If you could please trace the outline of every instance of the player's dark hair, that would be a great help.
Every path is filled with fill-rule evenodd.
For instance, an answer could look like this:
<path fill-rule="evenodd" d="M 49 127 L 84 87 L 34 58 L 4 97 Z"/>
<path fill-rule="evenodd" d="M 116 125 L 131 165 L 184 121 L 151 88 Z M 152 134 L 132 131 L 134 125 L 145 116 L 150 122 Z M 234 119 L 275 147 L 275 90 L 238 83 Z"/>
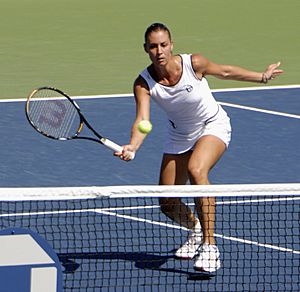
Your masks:
<path fill-rule="evenodd" d="M 144 39 L 145 43 L 146 43 L 149 36 L 152 32 L 156 32 L 162 30 L 162 31 L 166 31 L 168 34 L 171 41 L 171 35 L 170 31 L 167 26 L 161 23 L 154 23 L 150 25 L 146 30 L 144 35 Z"/>

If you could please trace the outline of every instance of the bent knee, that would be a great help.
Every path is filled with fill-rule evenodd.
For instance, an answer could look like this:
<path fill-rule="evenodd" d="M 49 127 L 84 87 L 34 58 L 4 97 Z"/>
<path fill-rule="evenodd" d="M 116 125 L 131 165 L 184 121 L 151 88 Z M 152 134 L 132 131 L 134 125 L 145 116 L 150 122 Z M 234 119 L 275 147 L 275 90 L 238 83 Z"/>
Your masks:
<path fill-rule="evenodd" d="M 180 200 L 176 198 L 161 198 L 159 199 L 160 207 L 161 210 L 164 214 L 168 214 L 173 213 L 177 205 L 178 206 L 180 202 Z"/>
<path fill-rule="evenodd" d="M 188 172 L 190 180 L 194 183 L 201 184 L 206 184 L 210 181 L 208 181 L 208 176 L 209 170 L 203 167 L 199 166 L 189 166 L 188 168 Z"/>

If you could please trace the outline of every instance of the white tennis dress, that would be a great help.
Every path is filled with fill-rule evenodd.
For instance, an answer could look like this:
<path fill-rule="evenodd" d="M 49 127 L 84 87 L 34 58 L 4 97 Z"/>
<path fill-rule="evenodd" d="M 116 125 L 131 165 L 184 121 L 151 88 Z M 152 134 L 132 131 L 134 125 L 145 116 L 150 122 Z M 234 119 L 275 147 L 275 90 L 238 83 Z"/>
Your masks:
<path fill-rule="evenodd" d="M 219 137 L 228 147 L 231 137 L 231 131 L 230 120 L 226 113 L 216 101 L 212 94 L 207 82 L 206 78 L 199 79 L 196 75 L 193 68 L 190 54 L 182 54 L 182 76 L 176 85 L 172 86 L 166 86 L 156 82 L 151 76 L 147 68 L 140 74 L 147 83 L 150 91 L 151 98 L 166 112 L 169 122 L 167 128 L 167 137 L 164 148 L 164 153 L 177 154 L 183 153 L 193 148 L 194 144 L 204 135 L 213 135 Z"/>

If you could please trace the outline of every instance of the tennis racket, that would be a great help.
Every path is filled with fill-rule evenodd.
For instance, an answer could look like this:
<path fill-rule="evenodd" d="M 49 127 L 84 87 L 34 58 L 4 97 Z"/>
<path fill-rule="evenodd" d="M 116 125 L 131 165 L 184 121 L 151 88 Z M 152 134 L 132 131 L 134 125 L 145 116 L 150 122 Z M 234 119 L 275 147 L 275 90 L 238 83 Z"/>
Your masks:
<path fill-rule="evenodd" d="M 123 152 L 123 147 L 102 136 L 94 130 L 83 115 L 77 103 L 66 94 L 58 89 L 50 87 L 41 87 L 32 91 L 27 98 L 26 107 L 26 117 L 35 130 L 47 137 L 52 139 L 61 140 L 82 139 L 89 140 L 100 143 L 112 150 L 118 152 Z M 80 135 L 84 127 L 84 125 L 93 133 L 95 137 L 84 137 Z M 134 159 L 134 153 L 131 154 L 131 159 Z"/>

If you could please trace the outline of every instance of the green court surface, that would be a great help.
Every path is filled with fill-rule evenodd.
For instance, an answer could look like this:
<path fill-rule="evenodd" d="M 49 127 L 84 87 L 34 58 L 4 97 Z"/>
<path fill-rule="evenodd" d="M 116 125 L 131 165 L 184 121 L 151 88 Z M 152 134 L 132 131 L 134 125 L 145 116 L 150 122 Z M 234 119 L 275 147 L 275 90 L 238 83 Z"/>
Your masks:
<path fill-rule="evenodd" d="M 132 92 L 132 82 L 139 72 L 148 64 L 149 60 L 142 47 L 145 28 L 150 24 L 157 21 L 166 23 L 172 29 L 175 46 L 175 53 L 185 53 L 198 52 L 215 62 L 234 64 L 262 72 L 269 63 L 281 61 L 285 74 L 274 81 L 271 85 L 299 84 L 300 59 L 299 50 L 300 20 L 299 16 L 300 0 L 225 0 L 167 0 L 163 1 L 123 0 L 0 0 L 0 33 L 1 37 L 0 48 L 0 98 L 21 98 L 26 96 L 32 88 L 45 85 L 57 86 L 72 95 L 127 93 Z M 258 86 L 254 84 L 225 81 L 209 78 L 212 89 L 233 87 Z"/>

